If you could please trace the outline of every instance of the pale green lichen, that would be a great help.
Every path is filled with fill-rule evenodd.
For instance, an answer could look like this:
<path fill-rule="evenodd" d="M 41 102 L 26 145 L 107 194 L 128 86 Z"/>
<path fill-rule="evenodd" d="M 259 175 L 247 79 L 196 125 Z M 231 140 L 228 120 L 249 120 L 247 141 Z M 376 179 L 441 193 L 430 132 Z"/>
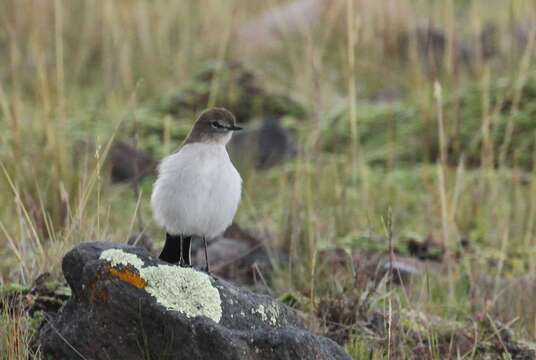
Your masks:
<path fill-rule="evenodd" d="M 204 316 L 208 317 L 216 322 L 220 321 L 222 315 L 221 300 L 219 292 L 211 283 L 209 276 L 203 273 L 194 270 L 190 268 L 183 268 L 176 266 L 160 265 L 140 269 L 140 275 L 148 282 L 148 286 L 144 289 L 157 299 L 157 301 L 168 309 L 178 311 L 184 313 L 187 317 Z"/>
<path fill-rule="evenodd" d="M 99 259 L 109 261 L 113 267 L 117 267 L 119 265 L 127 266 L 130 265 L 139 270 L 143 266 L 143 262 L 137 255 L 128 253 L 122 250 L 118 249 L 110 249 L 103 251 L 100 255 Z"/>
<path fill-rule="evenodd" d="M 264 305 L 260 304 L 258 308 L 252 308 L 251 310 L 252 314 L 254 314 L 256 313 L 260 315 L 262 321 L 266 322 L 267 320 L 268 319 L 264 310 Z"/>
<path fill-rule="evenodd" d="M 99 258 L 107 261 L 111 263 L 112 267 L 117 267 L 118 265 L 131 266 L 138 270 L 140 276 L 146 283 L 144 290 L 153 296 L 157 302 L 165 307 L 169 310 L 180 312 L 189 317 L 204 316 L 210 318 L 216 322 L 220 321 L 222 315 L 221 300 L 219 292 L 212 284 L 208 275 L 194 270 L 190 268 L 183 268 L 176 266 L 163 265 L 143 267 L 143 262 L 138 256 L 123 251 L 119 249 L 109 249 L 102 252 Z"/>
<path fill-rule="evenodd" d="M 278 321 L 280 311 L 278 306 L 277 303 L 273 303 L 267 307 L 267 309 L 269 316 L 270 323 L 275 326 L 276 324 L 277 326 L 277 319 Z"/>
<path fill-rule="evenodd" d="M 268 322 L 269 321 L 273 326 L 277 325 L 277 320 L 279 316 L 279 307 L 274 303 L 266 306 L 261 304 L 258 308 L 254 308 L 251 310 L 252 314 L 256 314 L 260 315 L 262 321 L 264 322 Z"/>

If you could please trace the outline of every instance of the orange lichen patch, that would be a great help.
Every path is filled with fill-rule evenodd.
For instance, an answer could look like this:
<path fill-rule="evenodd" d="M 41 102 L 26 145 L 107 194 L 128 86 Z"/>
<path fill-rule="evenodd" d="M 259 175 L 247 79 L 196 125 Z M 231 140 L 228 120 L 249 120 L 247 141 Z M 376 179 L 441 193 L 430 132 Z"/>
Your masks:
<path fill-rule="evenodd" d="M 114 268 L 110 268 L 110 273 L 111 275 L 116 277 L 122 281 L 141 289 L 145 288 L 147 285 L 146 281 L 137 274 L 127 269 L 118 270 Z"/>

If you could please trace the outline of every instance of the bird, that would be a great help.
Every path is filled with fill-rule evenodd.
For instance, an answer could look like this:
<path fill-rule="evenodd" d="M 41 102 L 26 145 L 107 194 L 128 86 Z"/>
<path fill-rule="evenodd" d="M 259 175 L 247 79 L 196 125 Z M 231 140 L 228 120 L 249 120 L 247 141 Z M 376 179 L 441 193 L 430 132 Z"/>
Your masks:
<path fill-rule="evenodd" d="M 219 235 L 232 223 L 240 202 L 242 187 L 242 178 L 229 157 L 226 146 L 235 131 L 242 130 L 242 127 L 237 126 L 235 116 L 225 108 L 215 107 L 202 112 L 193 125 L 187 137 L 177 152 L 163 158 L 158 167 L 158 173 L 151 195 L 151 205 L 155 222 L 166 230 L 166 240 L 159 258 L 163 261 L 185 267 L 191 267 L 191 241 L 193 236 L 203 237 L 206 265 L 205 271 L 210 274 L 207 246 L 207 238 L 213 238 Z"/>

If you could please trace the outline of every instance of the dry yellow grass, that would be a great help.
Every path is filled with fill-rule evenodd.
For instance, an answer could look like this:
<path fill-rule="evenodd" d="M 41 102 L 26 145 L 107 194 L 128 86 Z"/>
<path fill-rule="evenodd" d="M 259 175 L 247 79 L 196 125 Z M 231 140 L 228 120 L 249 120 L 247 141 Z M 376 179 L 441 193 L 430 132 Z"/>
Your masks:
<path fill-rule="evenodd" d="M 160 98 L 191 80 L 192 75 L 204 62 L 240 60 L 254 70 L 267 88 L 281 90 L 299 100 L 307 110 L 307 118 L 298 125 L 303 151 L 293 163 L 269 172 L 248 174 L 239 220 L 248 225 L 274 230 L 280 246 L 290 249 L 290 262 L 273 281 L 276 292 L 298 292 L 308 297 L 310 311 L 314 311 L 320 297 L 342 291 L 348 279 L 326 279 L 317 259 L 321 250 L 339 245 L 362 234 L 383 234 L 382 216 L 392 208 L 395 238 L 413 232 L 442 239 L 452 256 L 458 251 L 459 240 L 466 235 L 475 237 L 475 250 L 445 277 L 433 275 L 421 286 L 410 290 L 409 297 L 383 288 L 378 301 L 389 316 L 397 309 L 408 307 L 458 319 L 487 309 L 492 314 L 511 300 L 502 278 L 535 271 L 534 256 L 536 207 L 536 183 L 534 171 L 507 167 L 506 156 L 518 146 L 513 135 L 524 85 L 535 75 L 533 63 L 535 30 L 527 32 L 527 45 L 517 53 L 511 37 L 513 26 L 535 18 L 536 4 L 527 0 L 419 1 L 371 0 L 303 1 L 297 15 L 286 8 L 290 1 L 206 0 L 201 1 L 85 0 L 0 0 L 0 143 L 0 282 L 29 284 L 42 272 L 49 271 L 59 278 L 61 255 L 78 242 L 91 239 L 125 241 L 140 215 L 151 218 L 146 199 L 150 188 L 143 187 L 139 202 L 129 189 L 111 186 L 103 163 L 110 140 L 134 127 Z M 421 114 L 431 135 L 419 140 L 439 150 L 440 158 L 427 164 L 415 163 L 379 168 L 369 164 L 360 134 L 363 104 L 375 91 L 395 87 Z M 443 111 L 446 101 L 470 82 L 483 88 L 480 133 L 474 136 L 483 138 L 479 166 L 468 168 L 462 158 L 450 160 L 447 146 L 466 119 L 459 118 L 456 111 Z M 460 38 L 476 39 L 488 20 L 496 23 L 503 56 L 500 61 L 487 62 L 476 54 L 471 72 L 463 69 L 456 45 Z M 493 107 L 491 87 L 503 76 L 515 83 L 509 128 L 496 155 L 493 131 L 498 109 Z M 441 68 L 432 76 L 419 56 L 416 26 L 443 28 L 447 40 Z M 7 324 L 0 343 L 7 349 L 6 359 L 28 359 L 28 322 L 25 315 L 2 313 L 1 324 Z M 345 128 L 351 141 L 334 154 L 321 151 L 326 134 L 335 127 L 332 115 L 345 107 Z M 507 316 L 520 318 L 519 332 L 535 337 L 536 306 L 519 298 L 515 311 Z M 478 280 L 492 259 L 497 265 L 493 270 L 496 286 L 490 298 L 474 297 L 484 288 Z M 400 33 L 407 33 L 407 60 L 400 60 Z M 169 118 L 151 112 L 152 119 L 169 128 Z M 215 77 L 207 105 L 214 103 L 219 82 Z M 363 343 L 355 340 L 355 354 L 361 354 Z M 159 234 L 150 222 L 147 230 Z M 439 90 L 434 98 L 434 82 Z"/>

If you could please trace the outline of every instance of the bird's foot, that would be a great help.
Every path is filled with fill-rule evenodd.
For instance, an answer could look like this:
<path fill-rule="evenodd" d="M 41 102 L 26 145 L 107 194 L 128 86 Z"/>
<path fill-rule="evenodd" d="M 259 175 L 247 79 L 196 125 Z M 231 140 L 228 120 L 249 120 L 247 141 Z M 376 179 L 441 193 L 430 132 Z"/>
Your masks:
<path fill-rule="evenodd" d="M 185 260 L 181 259 L 180 259 L 178 263 L 179 268 L 180 267 L 187 268 L 192 268 L 192 265 L 186 262 Z"/>

